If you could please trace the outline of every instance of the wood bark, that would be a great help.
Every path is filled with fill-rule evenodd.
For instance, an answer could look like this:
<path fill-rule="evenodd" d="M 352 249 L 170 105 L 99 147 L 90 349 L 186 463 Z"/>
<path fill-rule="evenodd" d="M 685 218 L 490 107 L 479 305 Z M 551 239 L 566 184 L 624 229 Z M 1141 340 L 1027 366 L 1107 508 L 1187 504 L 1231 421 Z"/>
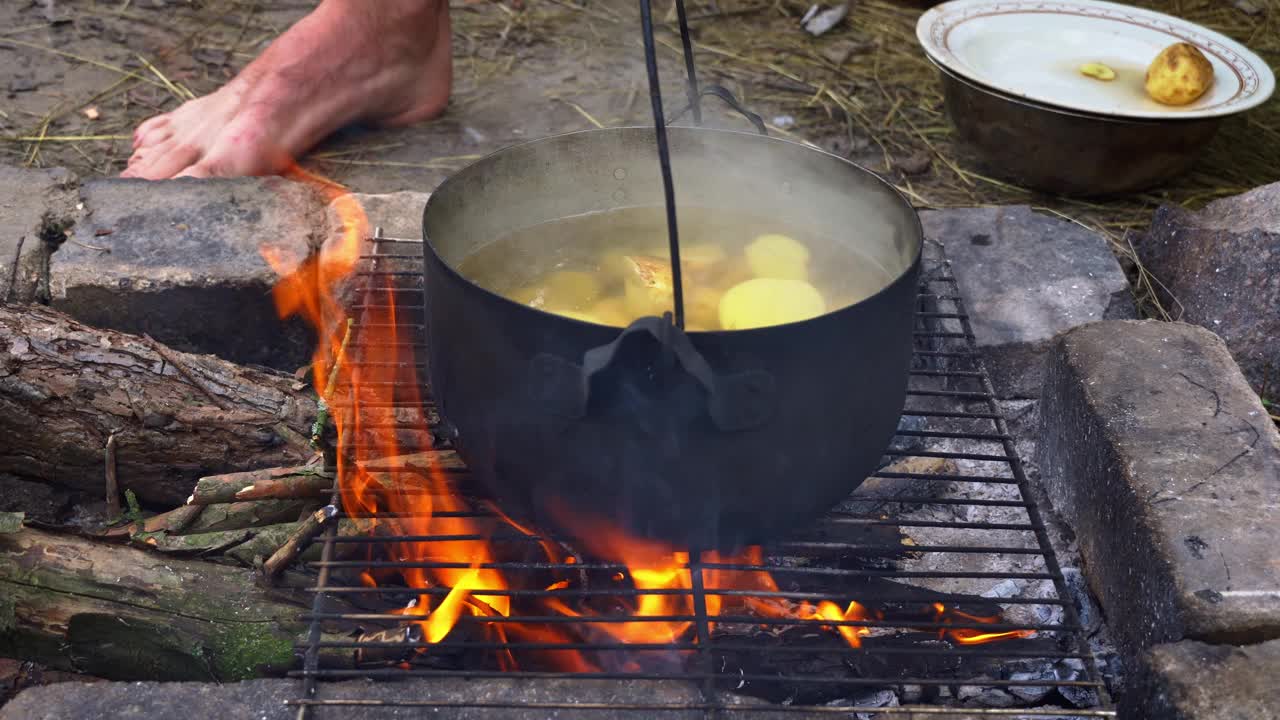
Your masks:
<path fill-rule="evenodd" d="M 189 502 L 195 504 L 227 503 L 246 500 L 274 498 L 325 498 L 331 496 L 335 482 L 335 476 L 316 466 L 304 466 L 285 468 L 272 468 L 204 477 L 198 480 Z"/>
<path fill-rule="evenodd" d="M 306 596 L 298 591 L 267 590 L 256 584 L 254 571 L 172 556 L 161 557 L 143 550 L 26 528 L 17 532 L 0 534 L 0 656 L 28 659 L 49 666 L 117 680 L 233 680 L 283 672 L 295 664 L 294 644 L 306 630 L 299 617 L 306 609 Z"/>
<path fill-rule="evenodd" d="M 100 497 L 105 483 L 104 448 L 113 431 L 118 431 L 115 453 L 117 478 L 122 491 L 131 490 L 144 501 L 174 505 L 184 502 L 200 476 L 259 468 L 302 464 L 312 453 L 308 439 L 317 408 L 313 393 L 289 375 L 254 367 L 241 366 L 210 356 L 181 353 L 134 335 L 88 327 L 48 308 L 5 306 L 0 307 L 0 439 L 0 473 L 86 491 Z"/>
<path fill-rule="evenodd" d="M 165 532 L 171 534 L 177 534 L 182 532 L 196 520 L 203 510 L 205 506 L 195 505 L 184 505 L 170 511 L 149 517 L 144 520 L 114 527 L 101 532 L 101 537 L 112 539 L 126 539 L 138 533 L 150 533 Z"/>
<path fill-rule="evenodd" d="M 182 534 L 189 534 L 243 529 L 295 521 L 308 511 L 320 505 L 324 501 L 317 499 L 269 499 L 220 504 L 207 505 L 195 520 L 182 530 Z"/>

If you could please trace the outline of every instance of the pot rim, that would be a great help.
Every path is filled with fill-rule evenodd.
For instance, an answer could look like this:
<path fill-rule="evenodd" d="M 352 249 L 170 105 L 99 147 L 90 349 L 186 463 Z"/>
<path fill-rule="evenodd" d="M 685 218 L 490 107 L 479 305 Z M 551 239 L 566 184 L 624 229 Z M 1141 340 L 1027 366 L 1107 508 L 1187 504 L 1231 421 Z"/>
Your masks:
<path fill-rule="evenodd" d="M 1035 111 L 1105 124 L 1153 127 L 1200 124 L 1208 125 L 1219 123 L 1231 115 L 1207 117 L 1131 118 L 1091 113 L 1052 106 L 1009 94 L 980 82 L 960 75 L 941 64 L 936 58 L 926 52 L 926 58 L 943 76 L 964 86 L 966 89 Z"/>
<path fill-rule="evenodd" d="M 911 223 L 919 240 L 913 255 L 902 271 L 896 274 L 877 291 L 857 302 L 834 309 L 809 319 L 778 325 L 736 330 L 684 330 L 689 336 L 699 336 L 760 334 L 793 328 L 822 321 L 844 311 L 866 304 L 885 294 L 907 276 L 920 264 L 926 239 L 918 211 L 902 191 L 879 175 L 856 163 L 810 144 L 751 132 L 683 126 L 670 126 L 667 131 L 713 133 L 753 137 L 761 141 L 787 144 L 824 155 L 834 160 L 852 167 L 873 179 L 898 199 L 909 212 Z M 619 331 L 626 328 L 580 320 L 523 304 L 482 286 L 464 275 L 451 263 L 443 260 L 426 230 L 426 219 L 438 194 L 474 167 L 510 151 L 535 144 L 555 142 L 565 138 L 590 134 L 643 131 L 653 131 L 653 126 L 640 125 L 588 129 L 555 134 L 511 144 L 490 152 L 450 175 L 431 192 L 423 210 L 422 218 L 424 259 L 429 251 L 450 276 L 461 280 L 476 290 L 515 306 L 550 318 L 587 327 L 596 327 Z"/>

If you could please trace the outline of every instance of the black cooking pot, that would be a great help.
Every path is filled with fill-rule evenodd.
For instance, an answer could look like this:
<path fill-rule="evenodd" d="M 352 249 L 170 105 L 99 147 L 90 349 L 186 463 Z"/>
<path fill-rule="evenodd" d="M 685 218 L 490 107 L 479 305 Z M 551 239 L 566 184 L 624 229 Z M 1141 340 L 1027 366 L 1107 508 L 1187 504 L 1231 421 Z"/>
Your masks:
<path fill-rule="evenodd" d="M 661 318 L 643 318 L 624 330 L 543 312 L 489 292 L 460 274 L 457 266 L 477 249 L 514 231 L 571 216 L 626 207 L 663 207 L 653 128 L 591 130 L 537 140 L 498 151 L 449 178 L 431 196 L 424 213 L 428 362 L 433 396 L 444 419 L 456 429 L 456 447 L 469 468 L 508 513 L 541 526 L 583 532 L 591 521 L 604 521 L 633 535 L 701 548 L 727 548 L 773 540 L 813 520 L 851 492 L 875 468 L 894 432 L 905 400 L 922 240 L 918 218 L 902 196 L 871 173 L 833 155 L 796 143 L 745 133 L 674 127 L 669 130 L 677 205 L 765 217 L 833 245 L 823 252 L 855 252 L 884 267 L 887 285 L 864 300 L 803 322 L 751 330 L 684 333 Z"/>

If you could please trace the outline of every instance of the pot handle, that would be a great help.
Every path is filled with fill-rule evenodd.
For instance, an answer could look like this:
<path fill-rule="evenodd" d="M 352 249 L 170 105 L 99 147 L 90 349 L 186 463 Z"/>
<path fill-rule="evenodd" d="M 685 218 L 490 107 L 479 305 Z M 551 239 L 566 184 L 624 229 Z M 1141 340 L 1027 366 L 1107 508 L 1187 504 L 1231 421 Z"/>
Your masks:
<path fill-rule="evenodd" d="M 761 116 L 747 109 L 739 103 L 732 93 L 722 86 L 714 84 L 709 84 L 702 87 L 699 95 L 704 96 L 714 96 L 719 98 L 751 123 L 760 135 L 768 135 L 767 128 Z"/>
<path fill-rule="evenodd" d="M 717 97 L 749 121 L 760 135 L 768 136 L 767 126 L 761 116 L 745 108 L 733 95 L 730 91 L 721 85 L 713 84 L 708 84 L 701 87 L 697 93 L 698 100 L 706 96 L 712 96 Z M 688 104 L 665 121 L 670 125 L 678 120 L 693 108 L 694 104 Z"/>
<path fill-rule="evenodd" d="M 666 357 L 670 373 L 678 371 L 668 360 L 675 360 L 681 369 L 701 386 L 706 394 L 708 414 L 719 429 L 725 432 L 737 432 L 759 427 L 769 420 L 775 408 L 776 383 L 772 374 L 762 371 L 754 371 L 717 375 L 686 334 L 672 323 L 669 314 L 662 318 L 650 316 L 637 319 L 610 343 L 585 351 L 581 366 L 549 353 L 538 354 L 532 361 L 530 390 L 536 403 L 553 414 L 570 419 L 581 419 L 587 415 L 593 378 L 616 364 L 632 337 L 647 335 L 653 338 L 661 348 L 654 359 L 660 362 Z"/>

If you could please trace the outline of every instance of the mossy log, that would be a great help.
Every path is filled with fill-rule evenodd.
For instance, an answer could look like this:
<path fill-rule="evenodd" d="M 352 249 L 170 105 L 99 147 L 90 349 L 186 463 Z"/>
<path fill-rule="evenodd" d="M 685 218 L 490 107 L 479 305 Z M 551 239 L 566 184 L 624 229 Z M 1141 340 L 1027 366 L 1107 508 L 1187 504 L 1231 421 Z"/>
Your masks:
<path fill-rule="evenodd" d="M 168 349 L 147 338 L 88 327 L 46 307 L 0 306 L 0 437 L 6 439 L 0 451 L 0 474 L 82 490 L 101 498 L 105 482 L 104 445 L 116 430 L 115 466 L 121 490 L 131 490 L 143 501 L 173 505 L 185 502 L 200 476 L 265 467 L 302 465 L 313 453 L 308 440 L 317 409 L 313 393 L 288 374 L 234 364 L 212 356 L 192 355 Z"/>
<path fill-rule="evenodd" d="M 298 617 L 306 610 L 306 596 L 296 591 L 270 590 L 255 584 L 255 571 L 172 556 L 160 556 L 140 549 L 26 528 L 0 537 L 0 656 L 36 661 L 47 666 L 118 680 L 234 680 L 281 673 L 295 666 L 294 645 L 307 629 Z"/>
<path fill-rule="evenodd" d="M 269 499 L 207 505 L 197 518 L 183 530 L 181 534 L 190 534 L 243 529 L 296 521 L 303 518 L 305 514 L 322 505 L 322 500 Z"/>
<path fill-rule="evenodd" d="M 181 533 L 195 521 L 204 509 L 202 505 L 185 505 L 172 510 L 149 517 L 142 520 L 109 528 L 101 532 L 100 537 L 108 539 L 127 539 L 138 534 L 148 534 L 164 532 L 171 534 Z"/>

